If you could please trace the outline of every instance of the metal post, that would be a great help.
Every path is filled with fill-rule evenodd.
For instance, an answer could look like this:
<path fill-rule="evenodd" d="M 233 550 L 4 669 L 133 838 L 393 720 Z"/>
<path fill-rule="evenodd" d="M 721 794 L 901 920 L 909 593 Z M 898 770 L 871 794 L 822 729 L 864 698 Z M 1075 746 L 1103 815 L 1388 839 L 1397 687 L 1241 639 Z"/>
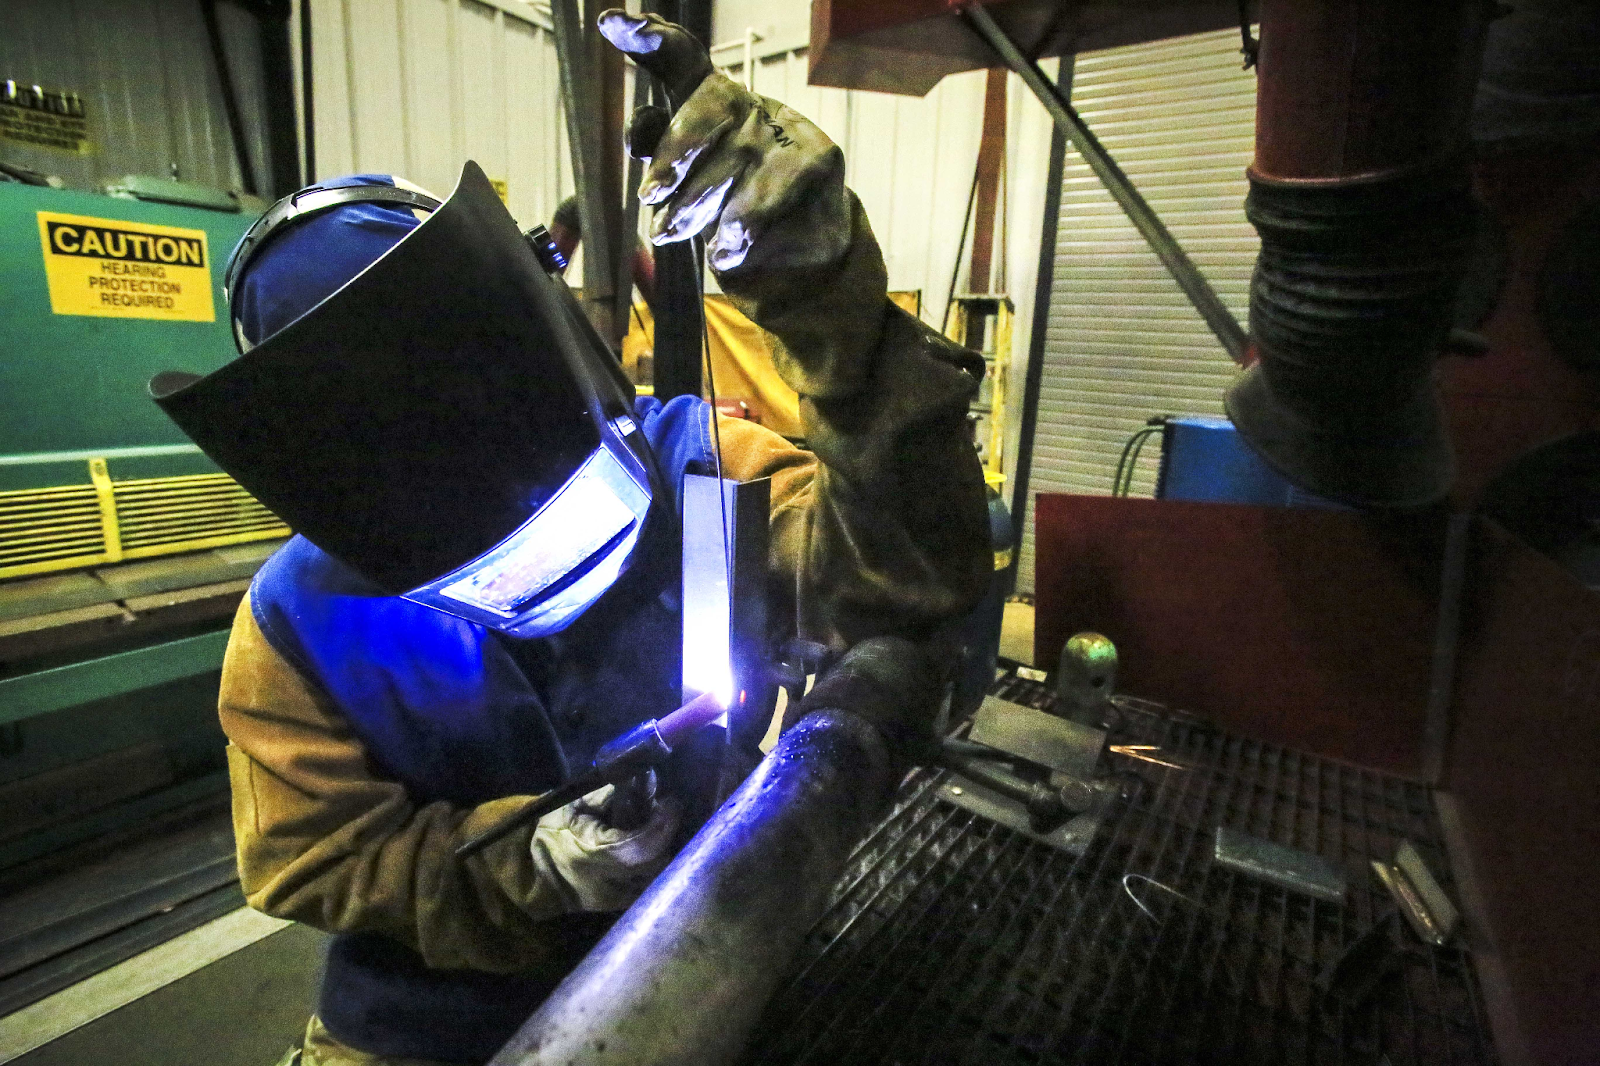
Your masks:
<path fill-rule="evenodd" d="M 563 106 L 579 202 L 582 238 L 585 250 L 584 303 L 590 306 L 605 306 L 611 313 L 616 281 L 610 262 L 611 243 L 607 218 L 600 143 L 599 87 L 588 62 L 584 42 L 584 23 L 576 0 L 551 0 L 551 13 L 559 65 Z M 609 328 L 598 330 L 609 337 Z"/>
<path fill-rule="evenodd" d="M 961 14 L 969 26 L 996 52 L 1009 68 L 1019 74 L 1149 244 L 1234 361 L 1244 363 L 1247 343 L 1246 333 L 1114 159 L 1109 154 L 1068 101 L 998 25 L 981 5 L 974 3 L 962 8 Z"/>
<path fill-rule="evenodd" d="M 628 155 L 623 176 L 623 207 L 619 245 L 617 250 L 614 323 L 620 352 L 622 338 L 627 335 L 631 327 L 633 291 L 635 283 L 634 272 L 634 260 L 639 245 L 638 220 L 640 205 L 637 192 L 643 173 L 643 161 Z M 635 101 L 642 101 L 647 92 L 648 76 L 641 68 L 635 67 Z"/>
<path fill-rule="evenodd" d="M 315 157 L 315 143 L 312 22 L 310 8 L 310 0 L 301 0 L 299 15 L 299 31 L 301 66 L 302 140 L 304 153 L 303 182 L 309 185 L 317 180 Z"/>
<path fill-rule="evenodd" d="M 1040 395 L 1053 280 L 1066 141 L 1063 129 L 1057 125 L 1053 131 L 1046 185 L 1046 195 L 1038 261 L 1028 360 L 1026 366 L 1016 465 L 1012 480 L 1010 506 L 1013 517 L 1013 556 L 1019 569 L 1025 536 L 1032 457 Z M 1060 90 L 1070 92 L 1074 69 L 1074 58 L 1071 54 L 1061 57 L 1058 84 Z"/>
<path fill-rule="evenodd" d="M 882 734 L 855 715 L 822 710 L 786 732 L 775 749 L 499 1053 L 489 1066 L 717 1066 L 735 1061 L 809 929 L 825 908 L 832 885 L 857 841 L 888 804 L 896 782 Z"/>
<path fill-rule="evenodd" d="M 268 151 L 269 198 L 284 196 L 311 182 L 309 175 L 302 175 L 295 116 L 294 95 L 295 90 L 290 27 L 290 4 L 284 0 L 269 0 L 253 7 L 260 29 L 259 50 L 264 80 L 264 105 Z"/>

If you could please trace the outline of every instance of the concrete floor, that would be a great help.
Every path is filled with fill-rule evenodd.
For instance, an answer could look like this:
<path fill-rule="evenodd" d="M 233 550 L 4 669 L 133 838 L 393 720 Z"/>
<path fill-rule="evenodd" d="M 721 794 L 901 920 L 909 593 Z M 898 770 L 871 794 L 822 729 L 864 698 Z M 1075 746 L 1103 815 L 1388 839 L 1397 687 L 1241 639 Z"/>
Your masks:
<path fill-rule="evenodd" d="M 0 1061 L 18 1066 L 273 1066 L 300 1037 L 312 1008 L 325 935 L 306 926 L 281 924 L 250 912 L 234 912 L 0 1021 Z M 16 1057 L 4 1053 L 65 1029 L 60 1035 Z M 264 936 L 262 928 L 241 928 L 272 922 Z"/>

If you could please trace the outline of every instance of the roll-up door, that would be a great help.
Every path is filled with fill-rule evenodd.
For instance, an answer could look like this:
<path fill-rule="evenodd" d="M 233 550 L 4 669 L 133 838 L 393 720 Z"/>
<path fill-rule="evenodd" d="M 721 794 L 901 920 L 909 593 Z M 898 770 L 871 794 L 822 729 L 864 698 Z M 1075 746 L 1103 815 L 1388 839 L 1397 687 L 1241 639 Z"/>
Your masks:
<path fill-rule="evenodd" d="M 1029 491 L 1109 494 L 1118 457 L 1131 434 L 1157 413 L 1222 414 L 1223 393 L 1236 371 L 1233 363 L 1145 242 L 1070 145 L 1063 170 L 1059 224 Z M 1241 322 L 1246 320 L 1249 279 L 1260 242 L 1243 213 L 1245 171 L 1253 151 L 1255 84 L 1253 72 L 1241 70 L 1238 31 L 1223 31 L 1083 54 L 1075 62 L 1073 104 Z M 1150 495 L 1159 453 L 1158 437 L 1146 446 L 1132 483 L 1132 495 Z M 1033 590 L 1033 507 L 1028 508 L 1018 591 Z"/>

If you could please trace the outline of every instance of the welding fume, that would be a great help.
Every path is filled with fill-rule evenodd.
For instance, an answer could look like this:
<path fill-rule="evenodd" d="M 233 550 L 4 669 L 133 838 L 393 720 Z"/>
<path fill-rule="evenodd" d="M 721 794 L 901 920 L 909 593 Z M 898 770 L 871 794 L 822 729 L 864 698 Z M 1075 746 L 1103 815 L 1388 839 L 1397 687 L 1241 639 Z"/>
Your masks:
<path fill-rule="evenodd" d="M 684 690 L 682 500 L 685 475 L 770 481 L 765 572 L 769 650 L 797 638 L 835 654 L 882 635 L 923 643 L 967 613 L 987 589 L 992 561 L 982 474 L 964 425 L 983 362 L 891 304 L 882 254 L 834 144 L 804 117 L 713 72 L 703 45 L 672 23 L 607 11 L 598 29 L 666 87 L 676 111 L 636 116 L 630 149 L 648 159 L 640 192 L 656 244 L 703 239 L 706 261 L 732 302 L 771 335 L 778 373 L 800 394 L 807 450 L 750 421 L 723 419 L 699 396 L 639 397 L 559 277 L 560 258 L 534 220 L 514 221 L 477 164 L 466 162 L 455 190 L 439 197 L 396 176 L 365 174 L 322 181 L 281 200 L 244 237 L 227 267 L 227 295 L 239 354 L 209 376 L 169 370 L 150 381 L 152 398 L 220 466 L 297 531 L 258 573 L 235 619 L 220 686 L 242 886 L 251 907 L 334 934 L 300 1063 L 487 1062 L 673 857 L 689 833 L 672 753 L 722 708 Z M 850 715 L 854 689 L 844 684 L 828 713 Z"/>

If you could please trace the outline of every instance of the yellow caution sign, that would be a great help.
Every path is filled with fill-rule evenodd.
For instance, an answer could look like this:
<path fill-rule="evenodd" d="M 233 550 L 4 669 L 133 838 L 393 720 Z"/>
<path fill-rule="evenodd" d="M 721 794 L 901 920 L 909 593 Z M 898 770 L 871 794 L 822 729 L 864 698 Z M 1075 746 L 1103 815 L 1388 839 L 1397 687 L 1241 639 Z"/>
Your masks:
<path fill-rule="evenodd" d="M 204 322 L 215 321 L 206 231 L 40 211 L 37 216 L 52 310 L 55 314 Z"/>

